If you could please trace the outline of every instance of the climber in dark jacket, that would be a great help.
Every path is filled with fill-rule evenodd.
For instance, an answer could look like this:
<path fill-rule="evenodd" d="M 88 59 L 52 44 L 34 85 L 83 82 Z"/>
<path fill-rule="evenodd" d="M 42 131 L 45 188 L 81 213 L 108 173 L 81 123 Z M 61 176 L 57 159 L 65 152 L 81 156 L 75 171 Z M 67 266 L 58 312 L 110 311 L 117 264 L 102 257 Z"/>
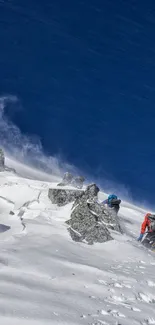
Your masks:
<path fill-rule="evenodd" d="M 118 197 L 114 194 L 110 194 L 107 199 L 102 202 L 103 203 L 107 205 L 108 207 L 113 209 L 114 211 L 115 209 L 116 214 L 117 214 L 120 208 L 120 206 L 121 200 L 117 198 Z"/>

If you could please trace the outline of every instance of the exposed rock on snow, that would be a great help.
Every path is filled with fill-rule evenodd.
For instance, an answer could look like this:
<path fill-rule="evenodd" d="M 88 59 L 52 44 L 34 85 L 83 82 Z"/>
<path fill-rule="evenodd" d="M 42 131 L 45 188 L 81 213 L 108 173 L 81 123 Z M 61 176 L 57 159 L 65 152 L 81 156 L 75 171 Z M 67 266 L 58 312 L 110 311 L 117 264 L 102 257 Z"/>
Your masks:
<path fill-rule="evenodd" d="M 83 187 L 83 182 L 84 184 L 85 178 L 82 176 L 76 176 L 78 177 L 74 177 L 71 183 L 71 185 L 76 187 L 80 189 Z"/>
<path fill-rule="evenodd" d="M 109 229 L 114 230 L 118 232 L 123 233 L 123 231 L 122 231 L 120 223 L 119 218 L 114 209 L 106 209 L 101 207 L 103 206 L 100 206 L 102 210 L 104 223 L 106 224 Z"/>
<path fill-rule="evenodd" d="M 16 172 L 15 169 L 7 167 L 5 164 L 5 157 L 4 152 L 0 147 L 0 172 L 5 171 L 9 171 Z"/>
<path fill-rule="evenodd" d="M 83 194 L 83 192 L 82 190 L 64 189 L 49 189 L 48 194 L 49 199 L 51 200 L 52 204 L 57 204 L 59 206 L 63 206 L 69 203 L 74 201 L 75 200 Z"/>
<path fill-rule="evenodd" d="M 62 186 L 71 185 L 77 188 L 81 189 L 83 186 L 83 182 L 84 184 L 85 178 L 82 176 L 78 176 L 74 177 L 71 173 L 66 172 L 63 177 L 62 182 L 58 184 L 58 186 Z"/>
<path fill-rule="evenodd" d="M 86 240 L 89 244 L 93 244 L 95 242 L 105 242 L 113 239 L 108 229 L 108 227 L 117 231 L 121 231 L 120 225 L 116 216 L 108 211 L 106 209 L 104 205 L 100 205 L 97 201 L 97 196 L 99 189 L 96 184 L 92 184 L 87 187 L 85 192 L 79 197 L 75 201 L 73 205 L 73 211 L 71 215 L 71 219 L 65 222 L 70 226 L 68 229 L 73 240 L 78 241 Z"/>
<path fill-rule="evenodd" d="M 68 229 L 73 240 L 77 241 L 81 241 L 85 239 L 89 244 L 93 244 L 95 242 L 105 242 L 113 239 L 108 229 L 112 229 L 121 232 L 121 229 L 118 218 L 112 209 L 108 211 L 105 206 L 98 203 L 97 198 L 98 193 L 99 189 L 96 184 L 90 184 L 85 191 L 81 190 L 66 189 L 60 188 L 62 189 L 49 189 L 48 194 L 49 199 L 51 200 L 52 204 L 56 204 L 59 206 L 63 206 L 71 202 L 75 201 L 73 205 L 70 220 L 65 222 L 69 225 Z"/>
<path fill-rule="evenodd" d="M 72 178 L 73 180 L 73 175 L 70 173 L 66 172 L 66 174 L 65 172 L 61 183 L 58 184 L 58 186 L 65 186 L 71 184 Z"/>
<path fill-rule="evenodd" d="M 0 171 L 3 170 L 4 170 L 5 164 L 5 160 L 4 153 L 2 149 L 0 149 Z"/>
<path fill-rule="evenodd" d="M 88 185 L 85 191 L 83 191 L 82 195 L 76 199 L 75 204 L 74 202 L 73 208 L 78 204 L 81 202 L 85 202 L 88 199 L 92 200 L 96 200 L 97 202 L 97 196 L 100 190 L 96 184 L 91 184 L 89 185 Z"/>
<path fill-rule="evenodd" d="M 74 241 L 81 241 L 86 240 L 87 243 L 91 245 L 96 242 L 100 242 L 100 243 L 108 241 L 113 239 L 109 231 L 105 225 L 103 223 L 96 221 L 95 215 L 93 215 L 90 211 L 87 204 L 86 204 L 81 208 L 79 207 L 75 209 L 71 216 L 71 219 L 66 222 L 69 226 L 68 230 L 69 230 L 71 237 Z"/>

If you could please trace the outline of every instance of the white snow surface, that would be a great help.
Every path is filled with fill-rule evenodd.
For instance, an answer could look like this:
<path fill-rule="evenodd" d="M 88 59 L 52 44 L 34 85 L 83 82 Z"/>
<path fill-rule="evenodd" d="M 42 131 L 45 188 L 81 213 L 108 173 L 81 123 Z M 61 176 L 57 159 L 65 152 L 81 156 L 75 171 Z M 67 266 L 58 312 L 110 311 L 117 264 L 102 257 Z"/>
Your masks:
<path fill-rule="evenodd" d="M 120 218 L 125 234 L 121 235 L 113 233 L 115 240 L 106 243 L 90 246 L 84 243 L 73 242 L 68 232 L 65 222 L 70 217 L 71 203 L 62 208 L 52 205 L 48 197 L 48 188 L 56 187 L 57 183 L 52 182 L 50 177 L 50 182 L 42 180 L 32 180 L 32 174 L 36 179 L 36 173 L 31 170 L 30 178 L 24 178 L 8 172 L 0 172 L 0 325 L 57 325 L 80 325 L 84 324 L 93 325 L 142 325 L 155 324 L 155 253 L 149 251 L 136 241 L 144 215 L 145 211 L 130 204 L 123 202 L 120 211 Z M 28 177 L 28 170 L 23 168 L 23 175 Z M 106 196 L 102 192 L 98 197 L 102 199 Z M 22 168 L 20 164 L 20 176 L 22 173 Z M 8 213 L 14 211 L 14 215 Z"/>

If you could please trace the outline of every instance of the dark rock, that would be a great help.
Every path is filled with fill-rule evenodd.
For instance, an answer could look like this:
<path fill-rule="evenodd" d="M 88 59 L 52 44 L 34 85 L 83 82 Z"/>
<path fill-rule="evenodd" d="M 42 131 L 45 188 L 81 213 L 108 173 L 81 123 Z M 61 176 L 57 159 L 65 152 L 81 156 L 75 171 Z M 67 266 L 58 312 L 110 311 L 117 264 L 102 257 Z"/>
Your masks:
<path fill-rule="evenodd" d="M 8 167 L 5 165 L 5 157 L 3 149 L 0 148 L 0 172 L 7 171 L 16 173 L 15 169 Z"/>
<path fill-rule="evenodd" d="M 95 197 L 97 201 L 97 197 L 99 191 L 100 191 L 97 185 L 93 183 L 93 184 L 88 185 L 85 191 L 83 191 L 82 195 L 76 199 L 73 205 L 73 208 L 78 204 L 82 202 L 82 201 L 84 202 L 88 199 L 93 200 L 94 202 Z"/>
<path fill-rule="evenodd" d="M 5 168 L 5 171 L 9 171 L 10 172 L 16 173 L 16 170 L 13 168 L 12 168 L 5 166 L 4 170 Z"/>
<path fill-rule="evenodd" d="M 105 206 L 103 206 L 104 213 L 103 220 L 104 218 L 104 223 L 106 224 L 109 229 L 122 233 L 123 233 L 122 229 L 121 229 L 119 217 L 117 213 L 114 208 L 112 209 L 108 208 L 110 209 L 105 208 Z"/>
<path fill-rule="evenodd" d="M 9 213 L 10 215 L 14 215 L 16 214 L 12 211 L 10 211 Z"/>
<path fill-rule="evenodd" d="M 90 184 L 85 191 L 81 190 L 65 189 L 63 188 L 49 189 L 48 196 L 52 203 L 57 205 L 62 206 L 69 203 L 74 201 L 72 208 L 71 218 L 65 222 L 69 225 L 68 230 L 70 234 L 72 239 L 77 242 L 85 241 L 90 245 L 96 242 L 102 243 L 113 239 L 111 235 L 109 229 L 121 232 L 121 229 L 117 215 L 114 213 L 113 209 L 107 210 L 104 204 L 99 204 L 97 198 L 99 190 L 98 186 L 95 184 Z"/>
<path fill-rule="evenodd" d="M 77 188 L 81 189 L 83 186 L 83 182 L 84 184 L 85 178 L 83 176 L 79 176 L 73 177 L 74 176 L 70 173 L 66 172 L 63 177 L 62 182 L 57 185 L 59 186 L 63 186 L 70 185 Z"/>
<path fill-rule="evenodd" d="M 85 178 L 82 176 L 76 176 L 78 177 L 74 177 L 71 183 L 71 185 L 77 188 L 81 189 L 83 186 L 83 182 L 84 184 Z"/>
<path fill-rule="evenodd" d="M 62 182 L 57 185 L 60 186 L 65 186 L 71 184 L 73 177 L 74 176 L 70 173 L 66 172 L 63 177 Z"/>
<path fill-rule="evenodd" d="M 6 232 L 7 231 L 11 229 L 11 227 L 3 224 L 0 224 L 0 233 Z"/>
<path fill-rule="evenodd" d="M 4 153 L 2 149 L 0 149 L 0 171 L 3 171 L 5 168 L 5 158 Z"/>
<path fill-rule="evenodd" d="M 63 206 L 69 203 L 74 201 L 75 200 L 83 194 L 83 191 L 70 189 L 49 189 L 48 194 L 49 199 L 50 199 L 53 204 L 57 204 L 59 206 Z"/>
<path fill-rule="evenodd" d="M 120 232 L 120 226 L 117 217 L 106 209 L 104 205 L 99 204 L 97 201 L 97 196 L 99 189 L 96 184 L 92 184 L 87 187 L 85 192 L 79 197 L 74 202 L 70 219 L 66 222 L 69 226 L 68 230 L 71 236 L 74 241 L 79 242 L 85 240 L 88 244 L 92 244 L 96 242 L 100 242 L 100 243 L 108 241 L 113 239 L 108 229 L 109 228 Z"/>
<path fill-rule="evenodd" d="M 98 215 L 95 210 L 97 209 L 92 210 L 92 206 L 94 206 L 98 204 L 92 202 L 90 203 L 86 201 L 84 202 L 79 203 L 74 209 L 71 215 L 71 219 L 65 222 L 69 225 L 68 231 L 69 230 L 72 239 L 75 241 L 79 242 L 85 240 L 88 244 L 92 244 L 95 242 L 105 242 L 109 240 L 112 240 L 112 238 L 109 231 L 99 215 Z"/>

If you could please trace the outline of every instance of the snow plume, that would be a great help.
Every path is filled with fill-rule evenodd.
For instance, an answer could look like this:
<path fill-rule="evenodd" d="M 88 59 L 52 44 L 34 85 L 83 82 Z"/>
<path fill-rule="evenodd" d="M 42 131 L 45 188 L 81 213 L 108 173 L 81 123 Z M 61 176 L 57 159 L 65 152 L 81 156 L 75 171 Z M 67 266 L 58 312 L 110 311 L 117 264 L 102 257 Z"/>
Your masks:
<path fill-rule="evenodd" d="M 69 171 L 75 175 L 79 174 L 83 174 L 85 176 L 87 184 L 93 182 L 95 182 L 100 188 L 102 190 L 107 193 L 115 193 L 121 197 L 119 198 L 133 202 L 132 197 L 130 192 L 125 185 L 118 184 L 118 182 L 108 180 L 110 175 L 106 175 L 102 169 L 96 169 L 95 174 L 92 170 L 91 174 L 87 172 L 87 168 L 82 172 L 70 164 L 65 162 L 63 158 L 59 156 L 47 156 L 44 152 L 40 140 L 34 135 L 29 136 L 23 135 L 18 127 L 12 123 L 8 116 L 7 112 L 9 112 L 9 116 L 13 116 L 17 111 L 17 110 L 21 109 L 21 104 L 19 100 L 16 96 L 7 95 L 7 96 L 0 97 L 0 145 L 4 150 L 7 157 L 7 165 L 16 169 L 20 175 L 25 177 L 29 177 L 41 180 L 54 180 L 53 176 L 55 176 L 55 180 L 59 181 L 65 171 Z M 34 173 L 34 169 L 36 169 L 35 175 Z M 24 165 L 24 173 L 23 170 L 23 163 Z M 105 176 L 100 177 L 105 174 Z"/>
<path fill-rule="evenodd" d="M 58 177 L 62 176 L 63 172 L 68 171 L 76 173 L 75 167 L 63 161 L 61 157 L 57 156 L 47 156 L 43 151 L 42 145 L 39 139 L 35 136 L 26 136 L 21 133 L 20 129 L 9 120 L 6 115 L 7 110 L 14 112 L 20 108 L 20 103 L 17 97 L 8 95 L 6 96 L 0 97 L 0 144 L 1 146 L 7 154 L 7 156 L 12 158 L 20 162 L 44 171 L 45 173 L 49 173 L 53 175 Z"/>

